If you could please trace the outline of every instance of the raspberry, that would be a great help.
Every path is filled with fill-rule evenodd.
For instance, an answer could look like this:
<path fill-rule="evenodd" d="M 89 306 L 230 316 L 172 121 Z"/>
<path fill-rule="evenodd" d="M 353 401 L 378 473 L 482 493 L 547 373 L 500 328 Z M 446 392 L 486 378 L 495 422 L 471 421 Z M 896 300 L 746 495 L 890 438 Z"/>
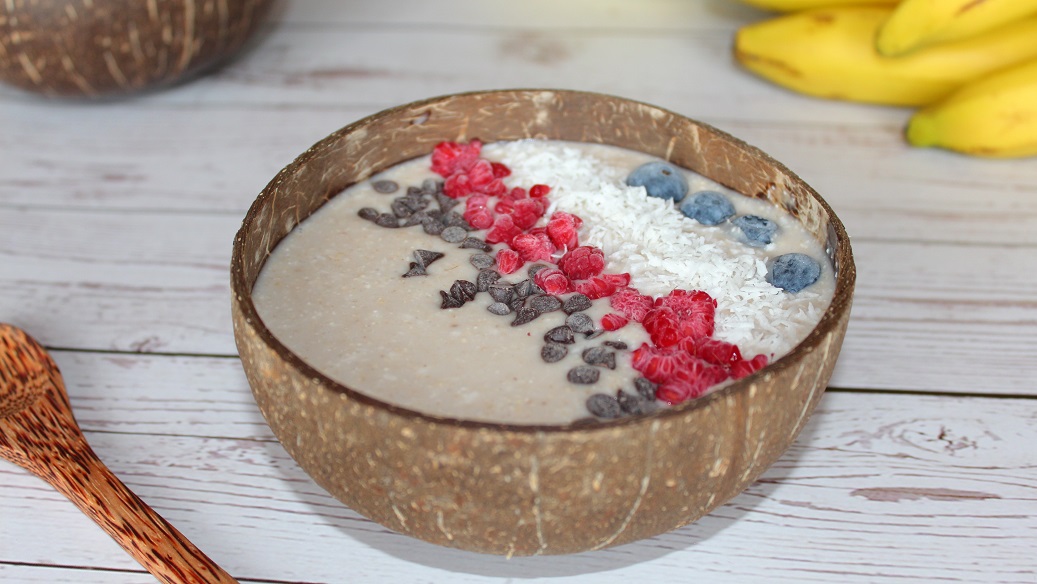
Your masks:
<path fill-rule="evenodd" d="M 482 144 L 480 140 L 474 139 L 465 145 L 454 142 L 442 142 L 436 145 L 432 154 L 432 170 L 444 178 L 449 177 L 460 171 L 464 172 L 473 166 L 480 156 Z"/>
<path fill-rule="evenodd" d="M 494 176 L 492 165 L 489 161 L 480 158 L 467 172 L 468 176 L 474 191 L 493 196 L 498 196 L 506 193 L 506 188 L 501 180 Z"/>
<path fill-rule="evenodd" d="M 511 170 L 507 166 L 502 163 L 496 162 L 492 162 L 491 165 L 494 177 L 499 178 L 503 178 L 508 176 L 511 174 Z"/>
<path fill-rule="evenodd" d="M 716 301 L 706 292 L 675 289 L 667 296 L 656 299 L 655 306 L 668 308 L 674 312 L 679 322 L 680 335 L 699 339 L 711 337 L 715 328 L 715 315 Z"/>
<path fill-rule="evenodd" d="M 547 233 L 556 247 L 564 249 L 573 249 L 579 246 L 577 231 L 582 223 L 582 221 L 578 216 L 563 212 L 555 212 L 550 218 L 546 227 Z"/>
<path fill-rule="evenodd" d="M 534 277 L 534 282 L 548 294 L 557 295 L 563 294 L 572 291 L 572 284 L 562 271 L 556 268 L 547 268 L 537 271 Z"/>
<path fill-rule="evenodd" d="M 591 299 L 596 299 L 611 296 L 616 290 L 615 286 L 602 278 L 598 277 L 594 277 L 580 282 L 576 284 L 576 291 L 586 296 Z"/>
<path fill-rule="evenodd" d="M 631 280 L 631 277 L 629 273 L 621 273 L 619 274 L 604 274 L 602 277 L 617 287 L 620 288 L 628 286 Z"/>
<path fill-rule="evenodd" d="M 492 226 L 485 237 L 486 242 L 491 244 L 498 243 L 509 243 L 513 238 L 522 233 L 522 230 L 515 225 L 512 217 L 509 213 L 496 216 Z"/>
<path fill-rule="evenodd" d="M 496 259 L 497 271 L 502 274 L 511 274 L 521 268 L 524 263 L 517 252 L 509 249 L 503 249 L 498 251 Z"/>
<path fill-rule="evenodd" d="M 523 260 L 528 261 L 550 261 L 555 248 L 546 235 L 537 235 L 529 233 L 520 233 L 511 240 L 510 245 L 512 249 L 516 251 Z"/>
<path fill-rule="evenodd" d="M 509 198 L 501 198 L 497 203 L 493 209 L 498 213 L 505 214 L 511 214 L 514 210 L 514 201 Z"/>
<path fill-rule="evenodd" d="M 637 290 L 633 288 L 624 287 L 617 290 L 610 298 L 610 306 L 635 322 L 642 322 L 648 311 L 653 308 L 654 302 L 652 297 L 640 294 Z"/>
<path fill-rule="evenodd" d="M 696 357 L 708 363 L 730 368 L 742 360 L 741 352 L 736 345 L 718 339 L 685 337 L 680 343 L 680 347 Z"/>
<path fill-rule="evenodd" d="M 661 383 L 667 381 L 671 377 L 678 366 L 678 353 L 672 350 L 660 348 L 643 343 L 639 348 L 632 352 L 632 367 L 653 383 Z"/>
<path fill-rule="evenodd" d="M 508 193 L 507 197 L 516 201 L 520 199 L 523 199 L 528 197 L 526 190 L 521 187 L 515 187 Z"/>
<path fill-rule="evenodd" d="M 679 322 L 673 310 L 667 307 L 659 307 L 648 311 L 642 321 L 642 325 L 649 334 L 652 341 L 657 347 L 669 347 L 675 345 L 681 340 L 682 336 L 679 327 Z"/>
<path fill-rule="evenodd" d="M 522 199 L 514 202 L 512 215 L 515 225 L 524 230 L 532 228 L 540 218 L 544 212 L 536 201 L 531 199 Z"/>
<path fill-rule="evenodd" d="M 605 331 L 615 331 L 625 326 L 629 323 L 629 319 L 622 315 L 615 313 L 609 313 L 604 316 L 601 321 L 602 327 Z"/>
<path fill-rule="evenodd" d="M 469 176 L 462 172 L 458 172 L 449 176 L 444 184 L 444 192 L 447 196 L 455 199 L 464 197 L 472 193 L 474 189 Z"/>
<path fill-rule="evenodd" d="M 657 398 L 673 405 L 701 396 L 711 387 L 723 381 L 728 378 L 728 373 L 719 367 L 689 356 L 688 358 L 682 359 L 669 378 L 661 383 L 656 392 Z"/>
<path fill-rule="evenodd" d="M 474 207 L 476 208 L 467 209 L 463 215 L 463 217 L 470 225 L 476 229 L 486 229 L 491 227 L 494 223 L 494 215 L 490 210 L 484 207 Z"/>
<path fill-rule="evenodd" d="M 604 268 L 605 263 L 603 251 L 598 248 L 589 246 L 581 246 L 570 250 L 559 260 L 558 266 L 566 275 L 575 280 L 584 280 L 599 275 Z"/>
<path fill-rule="evenodd" d="M 529 196 L 535 198 L 540 198 L 545 196 L 549 193 L 551 189 L 548 185 L 538 184 L 530 188 Z"/>
<path fill-rule="evenodd" d="M 765 367 L 768 362 L 768 358 L 764 355 L 760 354 L 749 360 L 741 360 L 735 363 L 731 367 L 731 373 L 733 378 L 740 379 Z"/>

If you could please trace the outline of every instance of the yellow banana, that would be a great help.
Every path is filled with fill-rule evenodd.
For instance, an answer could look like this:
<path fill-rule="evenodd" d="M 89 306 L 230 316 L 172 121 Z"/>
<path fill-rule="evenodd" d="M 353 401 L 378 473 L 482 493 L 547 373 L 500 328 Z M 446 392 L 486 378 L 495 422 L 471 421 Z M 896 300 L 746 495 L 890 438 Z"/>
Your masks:
<path fill-rule="evenodd" d="M 793 12 L 810 9 L 843 5 L 884 5 L 891 6 L 897 4 L 898 0 L 742 0 L 743 3 L 762 9 L 779 12 Z"/>
<path fill-rule="evenodd" d="M 967 84 L 943 100 L 919 111 L 909 121 L 906 132 L 909 143 L 916 146 L 937 146 L 977 156 L 994 157 L 1017 157 L 1037 155 L 1037 59 L 1027 63 L 1001 71 Z"/>
<path fill-rule="evenodd" d="M 924 105 L 938 100 L 966 82 L 996 70 L 1037 57 L 1037 17 L 1032 17 L 966 40 L 931 47 L 904 57 L 889 58 L 879 55 L 874 46 L 874 34 L 892 11 L 886 7 L 853 6 L 809 10 L 742 27 L 736 35 L 735 56 L 743 66 L 769 80 L 790 89 L 815 96 L 892 105 Z"/>
<path fill-rule="evenodd" d="M 895 8 L 889 18 L 880 28 L 876 37 L 876 46 L 880 54 L 888 56 L 900 56 L 922 47 L 965 39 L 994 29 L 1033 14 L 1037 14 L 1037 0 L 903 0 Z"/>

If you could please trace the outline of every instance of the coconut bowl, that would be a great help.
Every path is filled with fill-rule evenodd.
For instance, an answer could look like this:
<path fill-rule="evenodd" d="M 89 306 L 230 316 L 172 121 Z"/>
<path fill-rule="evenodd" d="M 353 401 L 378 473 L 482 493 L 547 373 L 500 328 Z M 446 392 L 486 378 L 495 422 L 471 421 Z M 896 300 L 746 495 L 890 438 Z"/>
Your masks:
<path fill-rule="evenodd" d="M 29 91 L 50 96 L 79 97 L 114 96 L 162 86 L 189 78 L 223 61 L 238 51 L 256 31 L 269 11 L 273 0 L 239 0 L 228 2 L 197 2 L 193 0 L 94 0 L 87 2 L 70 2 L 62 0 L 8 0 L 0 9 L 0 80 Z"/>
<path fill-rule="evenodd" d="M 421 101 L 381 112 L 337 131 L 302 154 L 271 181 L 251 207 L 234 242 L 231 269 L 234 331 L 243 366 L 261 412 L 287 451 L 318 484 L 355 511 L 395 531 L 441 545 L 500 555 L 564 554 L 604 548 L 658 535 L 694 521 L 744 490 L 790 446 L 822 396 L 839 353 L 850 312 L 855 272 L 849 241 L 840 221 L 818 194 L 785 167 L 757 149 L 710 126 L 653 106 L 611 96 L 570 91 L 518 90 L 458 94 Z M 265 326 L 251 300 L 251 290 L 269 254 L 294 227 L 345 188 L 395 164 L 430 153 L 436 142 L 477 138 L 485 142 L 534 138 L 604 143 L 652 154 L 697 172 L 749 196 L 766 199 L 794 216 L 824 245 L 836 272 L 835 298 L 815 328 L 790 353 L 752 375 L 701 398 L 646 415 L 605 422 L 551 426 L 507 425 L 431 416 L 385 403 L 330 379 L 288 350 Z"/>

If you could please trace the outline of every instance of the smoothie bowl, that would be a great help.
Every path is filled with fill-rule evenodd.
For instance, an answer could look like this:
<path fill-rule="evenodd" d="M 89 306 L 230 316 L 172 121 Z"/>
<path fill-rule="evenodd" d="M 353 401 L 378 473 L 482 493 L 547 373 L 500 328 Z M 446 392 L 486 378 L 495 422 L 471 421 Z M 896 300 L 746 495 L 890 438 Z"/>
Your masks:
<path fill-rule="evenodd" d="M 253 204 L 234 242 L 231 270 L 235 337 L 248 380 L 262 413 L 288 452 L 319 485 L 354 510 L 396 531 L 441 545 L 500 555 L 565 554 L 597 549 L 650 537 L 690 523 L 741 492 L 790 446 L 818 402 L 832 373 L 849 317 L 855 273 L 848 237 L 837 217 L 817 193 L 772 158 L 721 131 L 665 110 L 612 96 L 566 91 L 531 90 L 472 93 L 436 98 L 387 110 L 339 130 L 309 149 L 274 178 Z"/>

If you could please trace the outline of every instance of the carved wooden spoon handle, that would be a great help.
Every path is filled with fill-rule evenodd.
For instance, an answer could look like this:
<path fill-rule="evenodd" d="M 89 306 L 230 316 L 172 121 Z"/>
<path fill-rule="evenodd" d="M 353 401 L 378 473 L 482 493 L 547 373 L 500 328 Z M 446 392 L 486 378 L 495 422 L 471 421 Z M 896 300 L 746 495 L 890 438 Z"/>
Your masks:
<path fill-rule="evenodd" d="M 100 460 L 85 441 L 77 441 L 67 455 L 53 461 L 49 467 L 35 466 L 32 470 L 69 499 L 81 510 L 90 517 L 157 579 L 170 584 L 228 584 L 238 582 L 198 549 L 184 536 L 126 487 Z"/>

